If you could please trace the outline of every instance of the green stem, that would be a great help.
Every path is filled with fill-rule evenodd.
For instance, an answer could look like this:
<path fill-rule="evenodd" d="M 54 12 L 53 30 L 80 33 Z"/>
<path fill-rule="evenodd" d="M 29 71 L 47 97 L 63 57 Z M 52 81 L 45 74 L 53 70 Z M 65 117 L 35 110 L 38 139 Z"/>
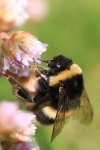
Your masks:
<path fill-rule="evenodd" d="M 9 142 L 5 141 L 3 141 L 2 143 L 1 141 L 1 146 L 2 148 L 0 149 L 5 150 L 16 150 L 16 144 L 14 143 Z"/>

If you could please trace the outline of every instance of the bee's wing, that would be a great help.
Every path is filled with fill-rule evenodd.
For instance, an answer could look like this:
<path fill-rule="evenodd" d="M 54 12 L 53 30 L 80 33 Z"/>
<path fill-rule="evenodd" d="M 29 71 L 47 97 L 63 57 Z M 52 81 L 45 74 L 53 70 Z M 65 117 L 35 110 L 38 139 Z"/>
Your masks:
<path fill-rule="evenodd" d="M 84 89 L 81 97 L 76 97 L 74 101 L 79 103 L 74 103 L 70 105 L 70 101 L 72 100 L 69 100 L 63 87 L 61 86 L 60 85 L 59 92 L 59 102 L 58 109 L 55 120 L 52 133 L 51 141 L 53 141 L 53 140 L 61 131 L 65 123 L 65 118 L 66 116 L 67 120 L 72 116 L 76 119 L 77 119 L 81 122 L 79 123 L 88 124 L 92 121 L 93 116 L 93 112 L 92 107 L 87 94 L 85 89 Z M 66 108 L 68 108 L 68 114 L 67 112 L 65 117 Z"/>
<path fill-rule="evenodd" d="M 82 96 L 80 98 L 80 104 L 76 109 L 74 113 L 73 117 L 79 120 L 81 122 L 79 123 L 87 124 L 91 123 L 91 122 L 93 118 L 93 111 L 89 98 L 85 89 L 85 87 L 82 94 Z"/>
<path fill-rule="evenodd" d="M 55 137 L 60 133 L 65 123 L 65 119 L 66 105 L 66 101 L 67 97 L 64 89 L 61 85 L 59 89 L 59 101 L 58 108 L 55 120 L 53 127 L 53 130 L 52 132 L 51 143 Z"/>

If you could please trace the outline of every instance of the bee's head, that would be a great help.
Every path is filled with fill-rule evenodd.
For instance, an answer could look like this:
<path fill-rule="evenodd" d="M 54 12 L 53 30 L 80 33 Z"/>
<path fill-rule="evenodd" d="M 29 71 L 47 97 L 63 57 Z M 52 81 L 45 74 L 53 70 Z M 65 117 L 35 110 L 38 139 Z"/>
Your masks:
<path fill-rule="evenodd" d="M 50 69 L 52 73 L 57 73 L 66 69 L 68 69 L 69 71 L 71 64 L 72 66 L 72 62 L 73 63 L 71 59 L 63 56 L 64 55 L 59 55 L 54 57 L 49 61 L 48 62 L 48 66 Z"/>

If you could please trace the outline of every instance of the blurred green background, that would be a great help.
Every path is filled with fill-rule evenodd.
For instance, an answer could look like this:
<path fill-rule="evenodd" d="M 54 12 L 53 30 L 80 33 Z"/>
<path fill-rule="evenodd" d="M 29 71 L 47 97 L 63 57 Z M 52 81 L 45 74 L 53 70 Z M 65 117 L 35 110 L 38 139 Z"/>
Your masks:
<path fill-rule="evenodd" d="M 92 124 L 88 126 L 81 125 L 79 122 L 71 120 L 63 129 L 62 133 L 54 140 L 52 144 L 50 144 L 50 140 L 52 129 L 52 127 L 44 126 L 39 126 L 37 130 L 36 137 L 37 141 L 39 144 L 41 150 L 96 150 L 100 150 L 100 93 L 100 1 L 98 0 L 50 0 L 49 3 L 50 10 L 48 18 L 43 22 L 38 24 L 30 23 L 25 24 L 20 30 L 24 30 L 32 33 L 38 37 L 42 41 L 48 43 L 49 47 L 47 52 L 42 57 L 48 59 L 55 55 L 60 54 L 70 57 L 78 64 L 80 65 L 83 70 L 84 77 L 85 81 L 85 85 L 93 107 L 94 113 L 94 118 Z M 0 78 L 0 100 L 7 99 L 14 99 L 11 93 L 11 89 L 8 84 L 7 80 Z"/>

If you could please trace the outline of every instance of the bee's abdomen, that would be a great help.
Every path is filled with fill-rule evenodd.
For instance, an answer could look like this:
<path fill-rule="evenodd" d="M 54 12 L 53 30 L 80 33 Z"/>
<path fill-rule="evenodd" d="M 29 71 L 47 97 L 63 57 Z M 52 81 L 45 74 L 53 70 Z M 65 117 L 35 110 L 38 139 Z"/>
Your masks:
<path fill-rule="evenodd" d="M 36 116 L 37 121 L 38 121 L 42 124 L 49 125 L 54 123 L 54 119 L 52 118 L 48 118 L 50 117 L 46 114 L 45 113 L 43 110 L 44 109 L 34 109 L 33 111 Z"/>
<path fill-rule="evenodd" d="M 77 75 L 73 77 L 72 78 L 65 81 L 65 84 L 66 90 L 68 94 L 69 99 L 74 99 L 76 97 L 80 97 L 82 93 L 84 85 L 83 81 L 83 77 L 81 73 L 80 75 Z"/>
<path fill-rule="evenodd" d="M 41 123 L 46 125 L 53 124 L 55 119 L 56 113 L 57 111 L 53 109 L 54 110 L 52 110 L 48 108 L 52 108 L 52 99 L 51 94 L 48 94 L 42 98 L 41 99 L 39 103 L 36 103 L 32 109 L 33 113 L 36 115 L 36 119 Z M 51 113 L 54 112 L 53 114 Z"/>

